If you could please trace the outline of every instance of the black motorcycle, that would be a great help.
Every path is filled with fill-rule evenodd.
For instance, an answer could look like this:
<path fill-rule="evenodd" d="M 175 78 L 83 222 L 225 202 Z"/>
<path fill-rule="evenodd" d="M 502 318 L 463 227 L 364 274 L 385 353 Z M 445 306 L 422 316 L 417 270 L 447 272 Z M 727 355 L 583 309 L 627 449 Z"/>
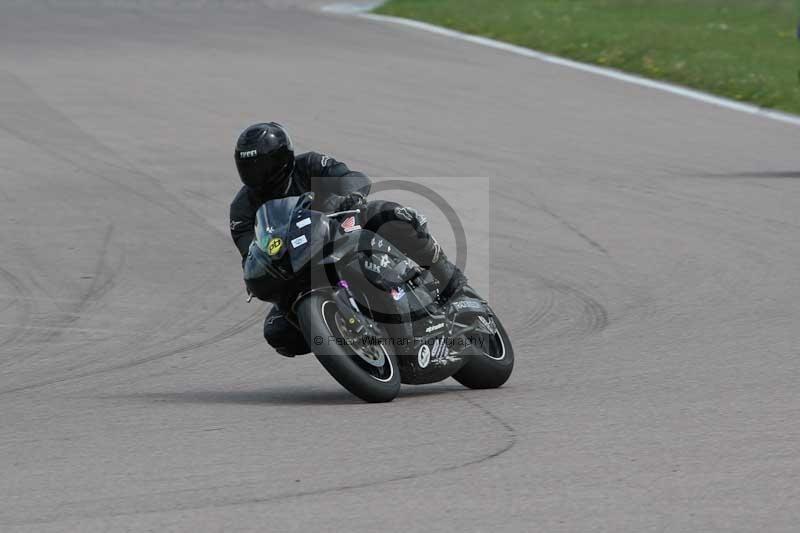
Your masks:
<path fill-rule="evenodd" d="M 470 291 L 442 305 L 437 302 L 438 282 L 384 238 L 363 228 L 362 211 L 354 210 L 327 214 L 310 209 L 314 194 L 307 194 L 268 201 L 257 211 L 255 236 L 244 265 L 245 282 L 251 295 L 291 310 L 289 317 L 300 329 L 320 363 L 347 390 L 367 402 L 388 402 L 396 397 L 402 384 L 423 384 L 441 381 L 451 376 L 466 387 L 480 389 L 501 387 L 513 371 L 514 355 L 510 340 L 504 328 L 486 301 Z"/>

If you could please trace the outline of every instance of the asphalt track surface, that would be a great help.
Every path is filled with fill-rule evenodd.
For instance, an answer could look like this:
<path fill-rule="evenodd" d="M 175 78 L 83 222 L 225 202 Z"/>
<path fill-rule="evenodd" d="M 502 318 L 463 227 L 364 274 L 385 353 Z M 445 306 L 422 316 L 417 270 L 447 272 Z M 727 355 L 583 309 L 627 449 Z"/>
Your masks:
<path fill-rule="evenodd" d="M 0 531 L 377 531 L 795 531 L 800 519 L 800 333 L 800 164 L 796 127 L 390 24 L 318 13 L 319 2 L 97 2 L 66 0 L 55 2 L 2 2 L 0 10 Z M 466 391 L 454 382 L 404 389 L 395 403 L 361 404 L 330 379 L 313 357 L 285 359 L 268 350 L 260 336 L 264 305 L 244 303 L 237 255 L 227 234 L 227 205 L 236 188 L 231 144 L 243 126 L 265 118 L 285 121 L 300 148 L 323 150 L 374 176 L 490 176 L 493 181 L 491 226 L 469 236 L 493 252 L 492 299 L 514 338 L 518 365 L 508 385 L 496 391 Z M 457 205 L 461 188 L 444 189 Z"/>

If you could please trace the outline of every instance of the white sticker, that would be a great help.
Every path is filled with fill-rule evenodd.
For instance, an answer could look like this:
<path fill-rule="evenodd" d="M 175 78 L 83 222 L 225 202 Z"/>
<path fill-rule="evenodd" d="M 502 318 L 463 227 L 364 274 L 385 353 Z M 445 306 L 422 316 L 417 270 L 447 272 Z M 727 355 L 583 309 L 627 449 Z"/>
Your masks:
<path fill-rule="evenodd" d="M 442 338 L 435 339 L 435 341 L 433 346 L 431 350 L 431 357 L 441 364 L 444 364 L 447 357 L 449 353 L 449 349 L 447 345 L 446 339 Z"/>
<path fill-rule="evenodd" d="M 290 241 L 294 249 L 295 248 L 296 248 L 307 243 L 307 239 L 305 235 L 302 235 Z"/>
<path fill-rule="evenodd" d="M 426 333 L 430 333 L 437 330 L 442 328 L 445 327 L 445 323 L 439 323 L 434 325 L 427 327 L 425 331 Z"/>
<path fill-rule="evenodd" d="M 311 220 L 310 218 L 306 218 L 297 222 L 296 225 L 297 228 L 302 228 L 311 224 Z"/>
<path fill-rule="evenodd" d="M 429 365 L 431 358 L 431 350 L 429 346 L 424 343 L 420 348 L 418 352 L 418 363 L 420 367 L 424 369 Z"/>

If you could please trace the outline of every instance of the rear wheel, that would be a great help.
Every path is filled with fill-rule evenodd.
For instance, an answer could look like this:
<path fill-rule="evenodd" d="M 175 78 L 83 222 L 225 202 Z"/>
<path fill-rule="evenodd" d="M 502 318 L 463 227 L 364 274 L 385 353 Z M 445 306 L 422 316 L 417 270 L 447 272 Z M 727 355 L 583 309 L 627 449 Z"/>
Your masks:
<path fill-rule="evenodd" d="M 507 381 L 513 371 L 514 361 L 514 354 L 510 339 L 502 325 L 495 317 L 493 324 L 496 330 L 494 334 L 483 334 L 477 335 L 471 339 L 476 353 L 472 355 L 466 365 L 452 377 L 466 387 L 474 389 L 487 389 L 500 387 Z"/>
<path fill-rule="evenodd" d="M 353 394 L 367 402 L 387 402 L 393 400 L 400 391 L 400 376 L 396 357 L 391 348 L 382 342 L 363 342 L 362 337 L 351 329 L 330 294 L 311 294 L 301 302 L 297 311 L 298 320 L 309 345 L 324 368 L 345 388 Z"/>

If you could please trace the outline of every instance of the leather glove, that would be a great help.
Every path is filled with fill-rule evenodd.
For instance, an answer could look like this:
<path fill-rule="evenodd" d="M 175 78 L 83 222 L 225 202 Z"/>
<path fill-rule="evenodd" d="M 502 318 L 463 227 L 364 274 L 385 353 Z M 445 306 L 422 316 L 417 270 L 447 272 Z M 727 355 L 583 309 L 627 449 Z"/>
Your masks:
<path fill-rule="evenodd" d="M 366 199 L 365 195 L 361 193 L 356 191 L 342 197 L 342 199 L 339 204 L 338 210 L 344 211 L 357 209 L 363 207 L 366 203 Z"/>
<path fill-rule="evenodd" d="M 359 192 L 354 192 L 344 195 L 329 194 L 327 195 L 318 195 L 311 206 L 312 209 L 326 213 L 330 213 L 357 209 L 366 204 L 366 199 L 364 194 Z"/>

